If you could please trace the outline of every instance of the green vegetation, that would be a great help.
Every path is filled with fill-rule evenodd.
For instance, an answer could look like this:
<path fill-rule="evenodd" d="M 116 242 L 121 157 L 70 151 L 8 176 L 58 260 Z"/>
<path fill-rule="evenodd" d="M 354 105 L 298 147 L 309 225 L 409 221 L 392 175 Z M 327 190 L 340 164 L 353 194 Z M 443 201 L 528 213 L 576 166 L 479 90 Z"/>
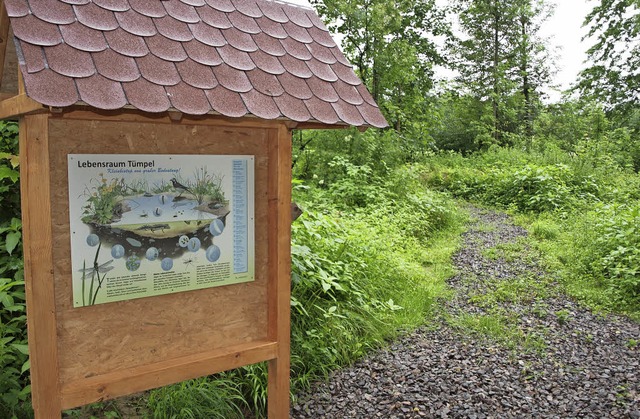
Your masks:
<path fill-rule="evenodd" d="M 422 190 L 416 173 L 409 167 L 400 167 L 384 179 L 367 166 L 356 166 L 345 160 L 339 160 L 346 176 L 328 186 L 316 178 L 325 188 L 299 181 L 294 188 L 295 199 L 306 212 L 292 226 L 292 344 L 292 390 L 294 394 L 341 366 L 347 365 L 406 330 L 422 325 L 435 308 L 436 299 L 445 293 L 445 279 L 453 274 L 449 258 L 457 247 L 463 219 L 456 210 L 453 201 L 443 193 Z M 260 364 L 217 375 L 222 379 L 238 383 L 251 410 L 258 413 L 266 411 L 266 365 Z M 159 402 L 173 395 L 163 389 L 150 393 Z M 360 189 L 362 172 L 370 174 L 367 188 Z M 243 403 L 235 403 L 236 409 L 245 408 Z M 337 170 L 335 166 L 327 166 L 330 171 Z M 241 401 L 230 399 L 230 403 Z"/>
<path fill-rule="evenodd" d="M 18 151 L 17 124 L 0 121 L 0 204 L 3 208 L 0 212 L 0 416 L 10 418 L 29 417 L 29 399 L 30 395 L 26 321 L 25 296 L 22 251 L 22 240 L 20 214 L 19 176 L 18 169 L 19 161 L 17 157 Z"/>
<path fill-rule="evenodd" d="M 239 390 L 239 384 L 231 380 L 219 377 L 215 380 L 205 377 L 200 379 L 192 380 L 159 389 L 151 392 L 148 400 L 149 416 L 154 419 L 171 419 L 175 418 L 196 419 L 204 418 L 221 419 L 230 419 L 242 417 L 241 407 L 245 402 Z"/>
<path fill-rule="evenodd" d="M 628 146 L 626 150 L 619 148 L 615 131 L 603 134 L 596 147 L 587 139 L 570 144 L 560 140 L 543 142 L 539 150 L 527 151 L 521 147 L 495 148 L 465 157 L 455 153 L 441 153 L 427 159 L 418 166 L 426 183 L 435 188 L 448 191 L 459 197 L 505 209 L 521 215 L 519 219 L 530 230 L 538 248 L 542 250 L 551 269 L 558 272 L 567 291 L 597 309 L 622 312 L 637 318 L 640 313 L 639 231 L 640 227 L 640 177 L 634 170 L 637 163 L 634 149 Z M 489 249 L 486 256 L 498 258 L 497 249 Z"/>
<path fill-rule="evenodd" d="M 535 252 L 555 276 L 545 280 L 527 274 L 510 281 L 487 281 L 485 293 L 469 296 L 484 313 L 445 319 L 464 333 L 483 334 L 505 345 L 535 351 L 544 350 L 544 336 L 517 328 L 516 319 L 500 306 L 528 301 L 533 315 L 571 324 L 570 311 L 551 312 L 545 301 L 557 280 L 561 289 L 596 310 L 622 313 L 640 321 L 640 131 L 638 41 L 640 27 L 635 0 L 599 0 L 585 22 L 596 42 L 589 52 L 593 65 L 582 72 L 572 98 L 545 104 L 543 91 L 550 86 L 554 64 L 539 30 L 550 11 L 547 0 L 455 0 L 442 9 L 434 0 L 393 2 L 385 0 L 312 0 L 331 29 L 342 35 L 343 49 L 389 121 L 389 129 L 361 133 L 355 130 L 295 132 L 293 139 L 294 198 L 306 212 L 292 227 L 292 395 L 335 369 L 351 363 L 405 331 L 431 322 L 440 299 L 448 295 L 444 280 L 453 274 L 450 257 L 458 245 L 463 218 L 454 199 L 506 210 L 531 232 L 530 239 L 485 250 L 485 258 L 522 261 Z M 19 199 L 17 124 L 0 122 L 0 418 L 31 418 Z M 241 417 L 248 413 L 263 416 L 266 402 L 266 365 L 260 364 L 151 391 L 139 397 L 135 412 L 154 418 L 212 417 Z M 106 225 L 123 212 L 120 202 L 126 194 L 176 190 L 171 183 L 124 185 L 116 180 L 98 179 L 89 184 L 85 221 Z M 218 176 L 196 169 L 191 183 L 184 181 L 198 201 L 224 202 Z M 70 417 L 127 417 L 129 403 L 106 402 L 67 412 Z M 437 64 L 457 72 L 454 81 L 437 80 L 434 69 Z M 89 286 L 89 303 L 99 288 L 99 275 L 93 289 Z M 638 340 L 630 339 L 627 347 L 637 349 Z M 536 373 L 523 368 L 526 379 Z"/>
<path fill-rule="evenodd" d="M 487 314 L 475 315 L 466 313 L 450 320 L 450 324 L 464 332 L 479 336 L 483 336 L 491 339 L 511 349 L 519 348 L 529 352 L 543 352 L 546 346 L 544 340 L 544 335 L 539 332 L 531 331 L 526 332 L 517 326 L 516 320 L 511 318 L 503 313 L 497 312 Z"/>

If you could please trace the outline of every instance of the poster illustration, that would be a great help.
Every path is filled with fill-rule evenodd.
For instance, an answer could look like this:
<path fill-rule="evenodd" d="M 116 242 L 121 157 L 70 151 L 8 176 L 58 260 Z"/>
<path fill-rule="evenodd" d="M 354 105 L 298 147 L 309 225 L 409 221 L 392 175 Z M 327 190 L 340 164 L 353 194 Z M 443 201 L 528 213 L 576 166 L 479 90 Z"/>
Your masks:
<path fill-rule="evenodd" d="M 239 283 L 254 280 L 254 156 L 192 155 L 124 155 L 70 154 L 68 158 L 72 277 L 74 308 Z"/>

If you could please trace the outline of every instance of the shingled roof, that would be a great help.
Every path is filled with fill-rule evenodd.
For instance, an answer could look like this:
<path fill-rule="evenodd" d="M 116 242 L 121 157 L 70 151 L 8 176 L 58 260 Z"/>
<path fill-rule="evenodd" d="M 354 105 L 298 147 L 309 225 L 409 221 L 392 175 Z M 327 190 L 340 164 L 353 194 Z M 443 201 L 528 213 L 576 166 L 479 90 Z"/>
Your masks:
<path fill-rule="evenodd" d="M 318 122 L 322 124 L 383 127 L 388 126 L 374 100 L 334 41 L 323 23 L 312 9 L 268 0 L 4 0 L 13 31 L 27 96 L 45 105 L 55 107 L 85 104 L 104 110 L 131 108 L 154 113 L 176 110 L 191 115 L 213 113 L 231 117 L 250 115 L 269 120 L 284 119 L 299 122 Z"/>

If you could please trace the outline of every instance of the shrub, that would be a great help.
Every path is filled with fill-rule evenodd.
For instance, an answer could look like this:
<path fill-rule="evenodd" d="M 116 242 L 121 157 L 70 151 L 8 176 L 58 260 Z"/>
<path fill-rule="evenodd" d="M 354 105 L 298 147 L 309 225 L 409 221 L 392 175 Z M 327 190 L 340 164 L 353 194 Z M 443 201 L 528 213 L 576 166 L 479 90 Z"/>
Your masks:
<path fill-rule="evenodd" d="M 15 123 L 0 121 L 0 204 L 2 208 L 0 215 L 0 418 L 20 418 L 32 416 L 30 405 L 29 365 L 27 343 L 25 294 L 24 286 L 22 252 L 22 237 L 20 217 L 20 201 L 18 163 L 16 155 L 18 151 L 18 128 Z"/>
<path fill-rule="evenodd" d="M 487 203 L 496 203 L 504 207 L 515 206 L 520 212 L 535 212 L 552 211 L 571 207 L 573 203 L 572 192 L 568 185 L 571 175 L 570 169 L 566 165 L 540 166 L 532 164 L 527 164 L 523 168 L 514 170 L 492 170 L 487 179 L 486 191 L 482 200 Z"/>
<path fill-rule="evenodd" d="M 636 203 L 603 205 L 585 215 L 575 228 L 573 238 L 575 253 L 578 263 L 576 267 L 576 275 L 585 275 L 594 280 L 612 300 L 630 307 L 640 308 L 640 201 Z"/>

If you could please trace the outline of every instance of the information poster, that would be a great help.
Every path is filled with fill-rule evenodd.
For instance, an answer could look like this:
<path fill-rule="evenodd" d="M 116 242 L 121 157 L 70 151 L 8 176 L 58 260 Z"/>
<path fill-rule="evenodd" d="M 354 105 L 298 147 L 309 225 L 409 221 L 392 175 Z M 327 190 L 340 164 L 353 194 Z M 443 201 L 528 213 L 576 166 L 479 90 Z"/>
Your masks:
<path fill-rule="evenodd" d="M 254 238 L 254 156 L 162 155 L 123 155 L 73 154 L 68 156 L 71 251 L 74 308 L 245 282 L 254 280 L 255 251 Z"/>

